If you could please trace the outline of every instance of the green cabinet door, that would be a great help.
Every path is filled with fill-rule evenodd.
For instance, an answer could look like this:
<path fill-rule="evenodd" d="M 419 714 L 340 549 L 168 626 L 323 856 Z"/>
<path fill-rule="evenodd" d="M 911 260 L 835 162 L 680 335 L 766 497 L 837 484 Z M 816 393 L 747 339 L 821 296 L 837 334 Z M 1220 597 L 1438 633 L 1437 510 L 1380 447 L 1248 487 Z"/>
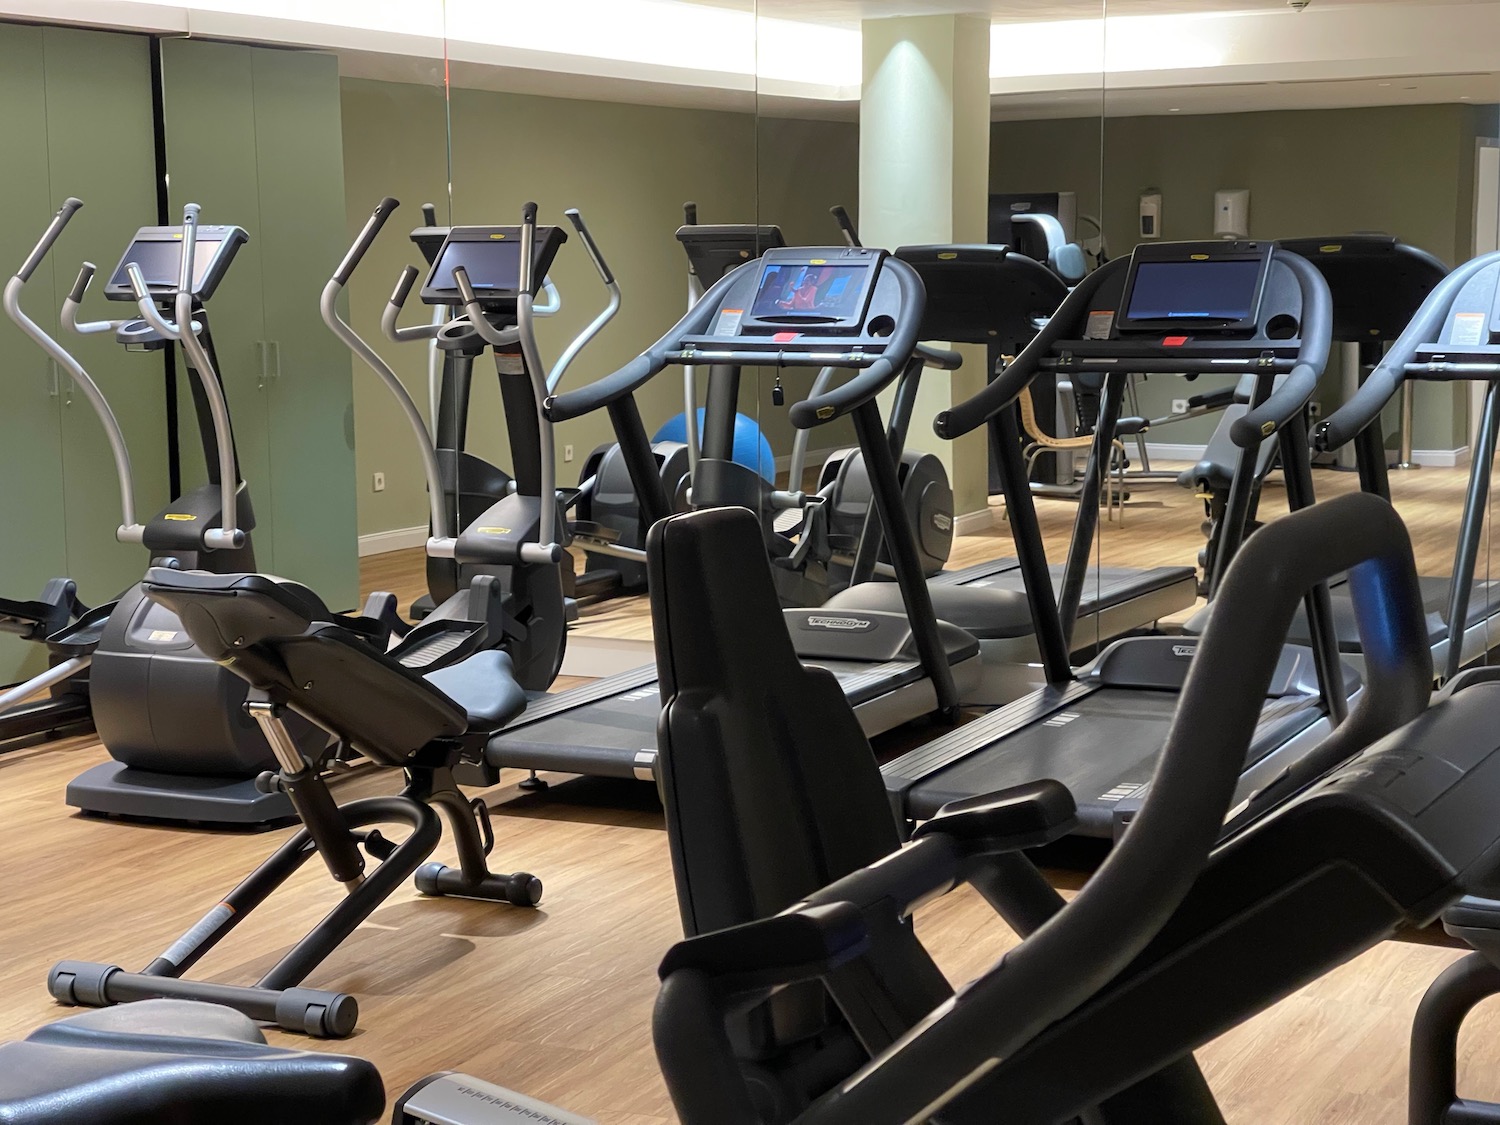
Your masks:
<path fill-rule="evenodd" d="M 353 608 L 359 599 L 353 435 L 352 356 L 321 320 L 319 294 L 347 248 L 340 91 L 336 57 L 319 53 L 257 48 L 253 59 L 256 147 L 261 225 L 258 232 L 264 285 L 265 330 L 271 345 L 272 377 L 268 384 L 270 486 L 276 527 L 276 570 L 314 587 L 331 607 Z"/>
<path fill-rule="evenodd" d="M 100 269 L 85 307 L 88 320 L 128 316 L 130 305 L 102 300 L 102 288 L 137 228 L 156 222 L 155 156 L 149 40 L 143 36 L 50 27 L 43 29 L 46 107 L 50 141 L 48 167 L 54 196 L 76 196 L 85 202 L 53 251 L 54 288 L 46 303 L 51 324 L 85 258 Z M 147 563 L 146 553 L 139 545 L 118 543 L 115 533 L 122 517 L 118 477 L 104 428 L 86 400 L 66 382 L 63 387 L 63 471 L 66 497 L 68 570 L 88 599 L 103 600 L 138 580 Z M 78 357 L 102 389 L 122 427 L 132 459 L 139 518 L 145 518 L 168 501 L 164 374 L 161 353 L 127 352 L 108 335 L 84 337 L 64 332 L 58 340 Z"/>
<path fill-rule="evenodd" d="M 0 595 L 17 599 L 34 598 L 48 579 L 66 574 L 64 490 L 63 486 L 60 400 L 49 359 L 6 318 L 0 317 L 0 496 Z M 0 147 L 0 198 L 5 201 L 7 221 L 0 224 L 0 271 L 7 279 L 17 270 L 59 205 L 48 184 L 48 129 L 44 88 L 43 31 L 39 28 L 0 23 Z M 14 682 L 44 667 L 40 647 L 0 634 L 0 684 Z M 23 296 L 23 307 L 44 327 L 56 326 L 51 260 L 36 271 Z M 109 596 L 85 589 L 84 597 Z"/>
<path fill-rule="evenodd" d="M 255 131 L 253 60 L 257 48 L 191 39 L 162 40 L 163 111 L 171 222 L 178 223 L 185 203 L 199 203 L 202 223 L 236 225 L 247 229 L 250 238 L 207 307 L 220 370 L 235 430 L 242 477 L 248 484 L 258 521 L 253 537 L 259 567 L 275 571 L 277 531 L 269 465 L 263 284 L 262 252 Z M 186 375 L 179 378 L 179 447 L 184 488 L 196 487 L 207 478 Z"/>

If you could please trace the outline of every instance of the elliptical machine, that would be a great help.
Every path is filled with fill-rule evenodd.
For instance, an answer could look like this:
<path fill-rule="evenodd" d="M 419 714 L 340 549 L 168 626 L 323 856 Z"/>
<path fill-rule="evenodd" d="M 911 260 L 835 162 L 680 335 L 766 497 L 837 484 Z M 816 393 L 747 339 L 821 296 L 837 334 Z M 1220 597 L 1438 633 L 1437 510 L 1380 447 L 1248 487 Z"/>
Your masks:
<path fill-rule="evenodd" d="M 285 794 L 258 789 L 256 778 L 276 762 L 262 732 L 244 712 L 245 684 L 201 653 L 172 612 L 150 600 L 137 583 L 111 606 L 88 616 L 53 640 L 78 644 L 80 667 L 88 666 L 90 702 L 96 731 L 114 760 L 89 769 L 68 784 L 66 802 L 86 812 L 183 822 L 260 826 L 286 821 L 294 815 Z M 239 226 L 200 226 L 198 204 L 187 204 L 182 227 L 142 227 L 105 285 L 106 299 L 133 302 L 137 317 L 80 323 L 78 310 L 97 269 L 85 262 L 61 310 L 62 325 L 82 335 L 111 333 L 123 346 L 154 351 L 175 343 L 183 349 L 209 479 L 180 496 L 143 524 L 136 519 L 129 453 L 120 426 L 99 388 L 79 361 L 19 309 L 20 290 L 83 203 L 70 197 L 59 211 L 8 290 L 7 311 L 24 332 L 67 372 L 99 417 L 112 448 L 121 492 L 122 518 L 116 538 L 147 547 L 155 565 L 228 574 L 255 568 L 250 536 L 255 520 L 247 485 L 240 479 L 229 410 L 220 382 L 206 305 L 249 235 Z M 295 720 L 288 728 L 293 739 L 311 749 L 327 740 L 309 723 Z"/>
<path fill-rule="evenodd" d="M 431 341 L 444 353 L 445 383 L 451 366 L 453 386 L 468 388 L 475 359 L 489 351 L 494 356 L 516 475 L 506 492 L 459 529 L 455 542 L 438 555 L 454 561 L 457 587 L 445 605 L 486 579 L 500 603 L 502 646 L 513 660 L 517 682 L 530 693 L 543 693 L 560 671 L 566 644 L 567 607 L 561 565 L 569 538 L 557 488 L 552 433 L 540 417 L 540 405 L 580 352 L 614 316 L 619 304 L 617 285 L 577 210 L 566 212 L 610 294 L 608 305 L 569 346 L 550 371 L 542 365 L 534 331 L 535 299 L 552 262 L 568 236 L 560 226 L 536 227 L 536 205 L 528 202 L 522 226 L 461 226 L 448 228 L 433 257 L 419 296 L 424 303 L 441 309 L 463 309 L 462 314 L 421 326 L 400 327 L 399 318 L 421 271 L 407 266 L 382 316 L 382 331 L 394 342 Z M 449 458 L 450 472 L 463 471 L 464 455 Z M 463 515 L 464 489 L 457 488 L 459 515 Z M 355 352 L 369 364 L 368 347 Z"/>

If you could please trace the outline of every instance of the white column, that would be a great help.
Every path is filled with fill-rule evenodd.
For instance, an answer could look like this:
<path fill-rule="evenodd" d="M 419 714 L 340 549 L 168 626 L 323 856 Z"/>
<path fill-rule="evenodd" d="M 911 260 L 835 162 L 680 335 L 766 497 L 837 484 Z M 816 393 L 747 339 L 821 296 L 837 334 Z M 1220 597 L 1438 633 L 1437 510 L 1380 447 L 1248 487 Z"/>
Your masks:
<path fill-rule="evenodd" d="M 987 242 L 990 114 L 989 19 L 971 14 L 863 20 L 863 80 L 860 123 L 860 234 L 865 244 L 893 249 L 899 245 Z M 948 467 L 958 515 L 987 512 L 988 479 L 986 437 L 984 428 L 955 443 L 942 440 L 932 432 L 931 421 L 942 409 L 975 393 L 986 382 L 984 347 L 962 347 L 966 363 L 958 373 L 926 372 L 907 447 L 937 453 Z"/>

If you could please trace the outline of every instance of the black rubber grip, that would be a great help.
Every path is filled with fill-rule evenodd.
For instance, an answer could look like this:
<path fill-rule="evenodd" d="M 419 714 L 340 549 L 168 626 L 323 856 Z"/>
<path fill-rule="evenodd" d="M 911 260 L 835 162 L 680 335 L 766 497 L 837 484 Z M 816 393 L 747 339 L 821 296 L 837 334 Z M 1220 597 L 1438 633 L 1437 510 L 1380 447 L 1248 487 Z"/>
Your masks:
<path fill-rule="evenodd" d="M 534 224 L 537 218 L 538 206 L 535 202 L 529 201 L 523 205 L 522 212 L 522 220 L 523 224 Z"/>
<path fill-rule="evenodd" d="M 578 209 L 574 208 L 564 212 L 575 228 L 606 285 L 614 284 L 614 276 L 585 223 Z"/>
<path fill-rule="evenodd" d="M 684 224 L 690 226 L 697 225 L 698 221 L 698 205 L 694 202 L 690 201 L 683 204 L 684 218 Z"/>
<path fill-rule="evenodd" d="M 68 296 L 68 300 L 76 304 L 81 302 L 88 286 L 95 274 L 96 268 L 93 263 L 84 262 L 76 278 L 72 288 Z"/>
<path fill-rule="evenodd" d="M 333 277 L 341 286 L 346 285 L 353 272 L 369 249 L 392 213 L 399 207 L 399 201 L 388 195 L 379 202 L 353 245 L 340 264 Z"/>
<path fill-rule="evenodd" d="M 401 275 L 390 299 L 390 303 L 399 307 L 403 307 L 420 272 L 416 267 L 408 265 Z"/>
<path fill-rule="evenodd" d="M 431 227 L 437 225 L 436 205 L 430 203 L 424 203 L 421 207 L 424 225 Z"/>
<path fill-rule="evenodd" d="M 28 256 L 16 275 L 23 282 L 28 281 L 47 254 L 75 212 L 85 204 L 76 197 L 68 197 L 60 208 L 37 244 Z"/>

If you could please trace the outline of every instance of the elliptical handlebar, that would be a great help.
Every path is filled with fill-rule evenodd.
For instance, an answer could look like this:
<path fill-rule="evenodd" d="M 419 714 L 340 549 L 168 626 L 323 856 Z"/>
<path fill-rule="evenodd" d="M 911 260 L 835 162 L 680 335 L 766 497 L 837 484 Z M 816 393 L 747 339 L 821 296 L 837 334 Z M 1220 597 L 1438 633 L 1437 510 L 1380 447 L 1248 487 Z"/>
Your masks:
<path fill-rule="evenodd" d="M 561 560 L 563 549 L 558 536 L 558 509 L 556 487 L 555 432 L 544 408 L 549 396 L 547 373 L 542 363 L 535 333 L 534 297 L 532 293 L 535 237 L 538 208 L 536 202 L 528 201 L 523 205 L 520 238 L 519 282 L 516 303 L 517 329 L 520 347 L 533 388 L 541 450 L 539 492 L 541 499 L 537 544 L 525 543 L 520 546 L 522 562 L 555 563 Z M 461 291 L 470 305 L 472 318 L 478 301 L 469 302 L 472 292 L 465 277 L 461 284 Z M 455 281 L 458 285 L 459 269 L 454 269 Z"/>
<path fill-rule="evenodd" d="M 137 521 L 134 504 L 132 464 L 122 429 L 105 396 L 80 361 L 31 319 L 20 306 L 20 296 L 26 284 L 52 248 L 72 217 L 84 204 L 75 197 L 68 197 L 18 271 L 6 284 L 3 291 L 3 307 L 6 314 L 50 359 L 65 371 L 96 413 L 105 431 L 115 466 L 120 493 L 121 521 L 116 530 L 116 539 L 123 543 L 141 543 L 146 529 Z M 94 273 L 94 266 L 85 263 L 63 308 L 63 322 L 70 327 L 70 309 L 75 308 Z"/>
<path fill-rule="evenodd" d="M 852 248 L 862 248 L 863 244 L 860 239 L 855 225 L 846 208 L 841 205 L 836 205 L 830 208 L 830 213 L 839 227 L 848 246 Z"/>
<path fill-rule="evenodd" d="M 411 397 L 389 364 L 338 314 L 337 303 L 340 294 L 400 203 L 389 195 L 380 201 L 323 290 L 320 299 L 320 312 L 326 325 L 356 356 L 370 368 L 392 394 L 416 437 L 428 487 L 429 515 L 432 530 L 427 545 L 428 553 L 434 557 L 451 557 L 456 545 L 448 520 L 448 511 L 442 500 L 444 490 L 434 445 L 426 424 Z M 398 312 L 418 272 L 409 265 L 387 310 Z"/>
<path fill-rule="evenodd" d="M 79 198 L 69 196 L 63 203 L 31 252 L 15 275 L 24 283 L 28 282 L 36 269 L 44 259 L 73 216 L 84 204 Z"/>
<path fill-rule="evenodd" d="M 596 317 L 568 346 L 548 374 L 546 382 L 548 395 L 553 394 L 577 355 L 589 344 L 618 313 L 621 303 L 620 287 L 578 209 L 573 208 L 564 212 L 577 232 L 609 294 L 606 306 Z M 534 306 L 533 315 L 540 311 Z"/>

